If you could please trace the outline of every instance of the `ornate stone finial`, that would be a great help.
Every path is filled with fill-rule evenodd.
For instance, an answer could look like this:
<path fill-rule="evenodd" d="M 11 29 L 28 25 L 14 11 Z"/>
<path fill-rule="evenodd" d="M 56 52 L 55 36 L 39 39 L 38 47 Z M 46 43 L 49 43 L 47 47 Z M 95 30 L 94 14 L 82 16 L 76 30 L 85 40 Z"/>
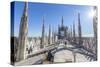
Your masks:
<path fill-rule="evenodd" d="M 24 9 L 23 15 L 27 16 L 28 12 L 28 2 L 25 2 Z"/>

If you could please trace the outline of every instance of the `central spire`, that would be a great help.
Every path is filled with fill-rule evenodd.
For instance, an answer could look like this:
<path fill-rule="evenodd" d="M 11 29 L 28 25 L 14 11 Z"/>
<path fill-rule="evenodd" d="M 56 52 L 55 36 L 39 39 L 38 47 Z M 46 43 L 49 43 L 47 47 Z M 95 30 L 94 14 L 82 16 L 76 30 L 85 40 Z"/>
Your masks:
<path fill-rule="evenodd" d="M 61 24 L 63 28 L 63 15 L 62 17 Z"/>

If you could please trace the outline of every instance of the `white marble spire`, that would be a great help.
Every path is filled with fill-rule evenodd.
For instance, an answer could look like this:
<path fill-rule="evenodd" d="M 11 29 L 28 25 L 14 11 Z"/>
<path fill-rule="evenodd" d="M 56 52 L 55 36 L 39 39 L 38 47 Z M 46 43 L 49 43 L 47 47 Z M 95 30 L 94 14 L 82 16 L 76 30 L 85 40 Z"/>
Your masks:
<path fill-rule="evenodd" d="M 16 60 L 19 61 L 25 59 L 25 49 L 27 41 L 28 27 L 28 11 L 27 13 L 28 9 L 28 2 L 25 2 L 23 13 L 21 18 L 19 32 L 19 36 L 18 45 L 17 58 Z"/>

